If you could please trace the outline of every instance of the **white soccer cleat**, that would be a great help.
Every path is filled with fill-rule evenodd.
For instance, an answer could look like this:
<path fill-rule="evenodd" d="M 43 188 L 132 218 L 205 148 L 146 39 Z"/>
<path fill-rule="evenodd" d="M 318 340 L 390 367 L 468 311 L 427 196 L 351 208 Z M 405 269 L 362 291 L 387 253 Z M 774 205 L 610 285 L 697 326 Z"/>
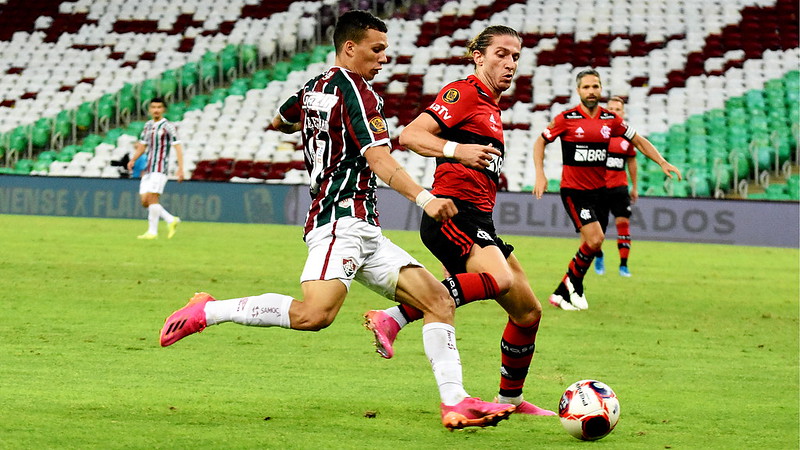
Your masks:
<path fill-rule="evenodd" d="M 569 294 L 569 302 L 575 307 L 580 310 L 585 310 L 589 308 L 588 302 L 583 292 L 579 292 L 573 284 L 568 275 L 563 282 L 565 285 Z"/>
<path fill-rule="evenodd" d="M 563 280 L 559 285 L 554 293 L 550 295 L 549 302 L 554 306 L 561 309 L 569 311 L 576 311 L 581 310 L 570 302 L 570 296 L 566 286 L 565 286 Z"/>

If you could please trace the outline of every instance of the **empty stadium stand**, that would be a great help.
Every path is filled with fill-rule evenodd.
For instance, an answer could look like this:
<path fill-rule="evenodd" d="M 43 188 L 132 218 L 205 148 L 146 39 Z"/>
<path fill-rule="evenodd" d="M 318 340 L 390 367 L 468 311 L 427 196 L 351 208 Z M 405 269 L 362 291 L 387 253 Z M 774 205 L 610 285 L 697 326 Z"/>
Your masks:
<path fill-rule="evenodd" d="M 381 0 L 307 1 L 233 0 L 224 4 L 202 0 L 124 2 L 120 0 L 89 1 L 8 0 L 0 5 L 0 173 L 118 178 L 125 173 L 117 162 L 128 155 L 142 125 L 145 102 L 154 95 L 164 95 L 171 104 L 168 118 L 176 122 L 186 147 L 186 169 L 194 180 L 284 183 L 307 183 L 301 148 L 296 136 L 286 136 L 267 128 L 279 102 L 334 61 L 328 35 L 338 13 L 353 8 L 372 9 L 388 21 L 391 61 L 372 84 L 385 98 L 385 112 L 394 137 L 430 103 L 443 84 L 473 72 L 464 55 L 466 42 L 490 23 L 504 23 L 520 31 L 525 46 L 514 85 L 501 101 L 507 148 L 504 177 L 510 191 L 529 191 L 533 183 L 532 142 L 555 114 L 578 102 L 572 77 L 580 68 L 596 67 L 605 81 L 605 94 L 626 97 L 630 122 L 688 175 L 685 182 L 669 182 L 654 166 L 641 162 L 640 190 L 643 195 L 750 198 L 776 200 L 799 200 L 797 177 L 800 91 L 799 6 L 795 0 L 589 0 L 580 9 L 558 0 L 469 0 L 451 1 Z M 398 148 L 396 156 L 424 186 L 432 181 L 433 162 Z M 558 144 L 548 147 L 544 168 L 554 190 L 561 172 Z"/>

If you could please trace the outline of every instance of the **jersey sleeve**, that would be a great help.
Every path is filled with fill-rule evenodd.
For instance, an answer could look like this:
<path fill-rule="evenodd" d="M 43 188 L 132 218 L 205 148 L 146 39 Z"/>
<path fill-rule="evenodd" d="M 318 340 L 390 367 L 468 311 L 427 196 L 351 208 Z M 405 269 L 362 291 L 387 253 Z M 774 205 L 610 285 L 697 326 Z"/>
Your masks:
<path fill-rule="evenodd" d="M 455 82 L 447 85 L 438 93 L 436 99 L 425 111 L 437 121 L 442 129 L 446 129 L 453 128 L 469 119 L 476 109 L 475 106 L 477 100 L 476 95 L 476 90 L 468 84 Z"/>
<path fill-rule="evenodd" d="M 302 89 L 291 96 L 278 107 L 277 114 L 281 117 L 282 121 L 288 125 L 294 124 L 300 122 L 302 110 L 300 100 L 302 93 Z"/>
<path fill-rule="evenodd" d="M 542 131 L 542 136 L 548 143 L 552 142 L 562 134 L 566 131 L 566 122 L 562 114 L 558 114 L 548 126 Z"/>
<path fill-rule="evenodd" d="M 145 125 L 140 133 L 138 142 L 146 146 L 147 144 L 146 135 L 149 128 L 150 123 L 149 121 L 145 123 Z"/>
<path fill-rule="evenodd" d="M 618 116 L 614 120 L 612 126 L 612 136 L 622 137 L 630 142 L 635 136 L 636 132 L 633 128 L 629 126 L 627 122 Z"/>
<path fill-rule="evenodd" d="M 384 145 L 389 145 L 390 139 L 387 124 L 383 114 L 381 101 L 377 95 L 362 78 L 348 74 L 342 73 L 343 81 L 340 86 L 343 104 L 343 125 L 350 136 L 359 148 L 362 155 L 368 148 Z"/>
<path fill-rule="evenodd" d="M 178 133 L 177 128 L 173 123 L 169 122 L 167 124 L 167 130 L 169 133 L 172 139 L 171 146 L 177 145 L 182 143 L 181 142 Z"/>

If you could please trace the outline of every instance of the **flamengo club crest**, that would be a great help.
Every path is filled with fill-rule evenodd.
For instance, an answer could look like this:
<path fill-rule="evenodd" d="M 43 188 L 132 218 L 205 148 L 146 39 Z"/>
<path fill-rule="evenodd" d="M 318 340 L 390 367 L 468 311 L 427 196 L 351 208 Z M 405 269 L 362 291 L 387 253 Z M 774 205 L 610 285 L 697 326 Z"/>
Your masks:
<path fill-rule="evenodd" d="M 354 259 L 350 258 L 345 258 L 342 260 L 343 270 L 345 275 L 349 277 L 353 275 L 356 271 L 356 264 Z"/>

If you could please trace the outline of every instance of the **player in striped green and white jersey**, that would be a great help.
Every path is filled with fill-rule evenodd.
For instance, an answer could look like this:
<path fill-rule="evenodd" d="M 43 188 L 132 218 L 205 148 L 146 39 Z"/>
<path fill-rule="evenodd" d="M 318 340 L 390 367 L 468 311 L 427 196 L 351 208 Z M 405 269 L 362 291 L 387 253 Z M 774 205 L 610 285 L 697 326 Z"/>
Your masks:
<path fill-rule="evenodd" d="M 169 167 L 169 160 L 170 152 L 174 149 L 176 153 L 178 166 L 176 172 L 178 183 L 184 180 L 183 166 L 183 150 L 175 126 L 163 117 L 166 110 L 166 102 L 161 98 L 157 97 L 150 100 L 149 109 L 151 119 L 146 122 L 139 139 L 135 146 L 135 152 L 128 165 L 128 169 L 132 170 L 137 159 L 147 151 L 147 164 L 141 178 L 139 191 L 142 206 L 148 210 L 148 231 L 137 238 L 147 240 L 156 239 L 158 234 L 158 224 L 160 219 L 166 220 L 168 227 L 168 238 L 172 238 L 181 219 L 172 215 L 160 204 L 160 197 L 166 184 Z"/>

